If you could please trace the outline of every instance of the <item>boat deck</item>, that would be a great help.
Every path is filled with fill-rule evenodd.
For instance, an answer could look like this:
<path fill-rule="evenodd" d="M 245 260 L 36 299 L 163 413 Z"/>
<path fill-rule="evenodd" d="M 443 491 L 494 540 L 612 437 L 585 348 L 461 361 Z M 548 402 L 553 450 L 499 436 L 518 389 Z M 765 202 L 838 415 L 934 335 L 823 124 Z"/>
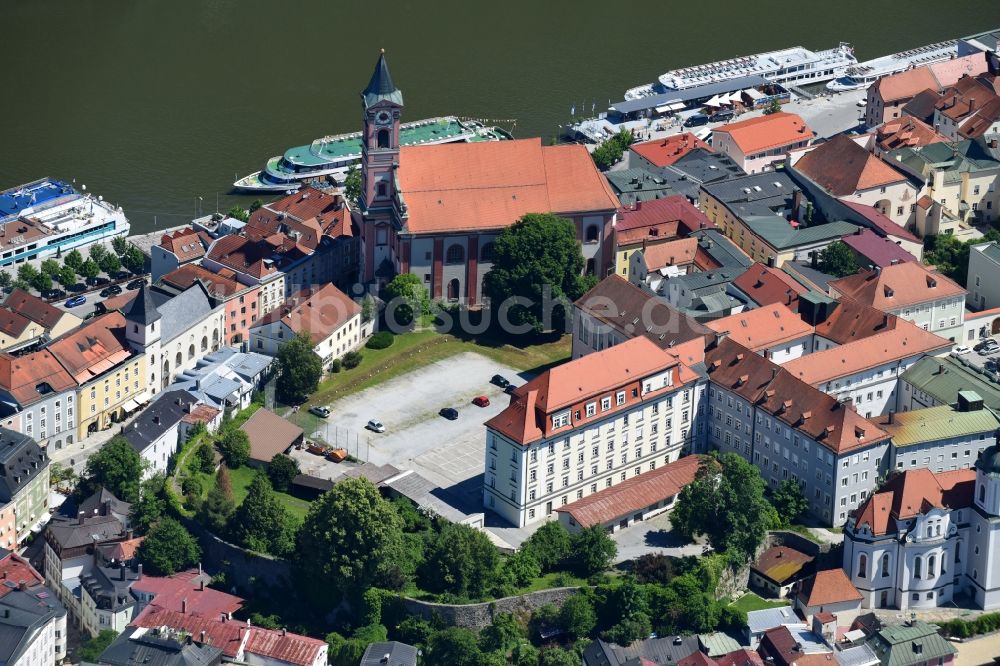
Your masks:
<path fill-rule="evenodd" d="M 0 193 L 0 219 L 19 215 L 23 210 L 69 195 L 77 194 L 72 186 L 67 183 L 55 180 L 44 179 L 12 188 Z"/>

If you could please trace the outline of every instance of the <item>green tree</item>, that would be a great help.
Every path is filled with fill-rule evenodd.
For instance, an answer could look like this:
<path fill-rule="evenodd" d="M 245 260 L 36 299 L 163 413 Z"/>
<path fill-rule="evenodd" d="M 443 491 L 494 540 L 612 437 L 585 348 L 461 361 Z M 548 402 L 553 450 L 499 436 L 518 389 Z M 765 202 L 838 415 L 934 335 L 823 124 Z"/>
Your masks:
<path fill-rule="evenodd" d="M 236 469 L 246 464 L 250 454 L 250 443 L 248 435 L 242 430 L 234 426 L 230 426 L 225 428 L 223 433 L 219 440 L 218 445 L 220 451 L 228 467 L 232 469 Z"/>
<path fill-rule="evenodd" d="M 835 241 L 822 250 L 819 254 L 819 268 L 825 273 L 839 278 L 858 273 L 858 266 L 855 255 L 847 244 L 842 241 Z"/>
<path fill-rule="evenodd" d="M 672 558 L 661 553 L 647 553 L 634 560 L 633 572 L 640 583 L 668 584 L 675 574 L 675 570 Z"/>
<path fill-rule="evenodd" d="M 385 288 L 384 293 L 386 304 L 386 318 L 400 326 L 407 326 L 421 315 L 427 313 L 430 308 L 430 300 L 428 291 L 419 277 L 411 273 L 401 273 L 393 278 Z"/>
<path fill-rule="evenodd" d="M 307 331 L 302 331 L 279 348 L 277 357 L 278 375 L 276 386 L 278 398 L 286 404 L 299 404 L 305 401 L 310 393 L 316 392 L 322 373 L 322 360 L 313 350 L 313 343 Z"/>
<path fill-rule="evenodd" d="M 29 284 L 39 292 L 45 292 L 52 289 L 53 285 L 52 278 L 43 273 L 37 273 L 33 281 Z"/>
<path fill-rule="evenodd" d="M 139 499 L 140 481 L 148 464 L 123 436 L 118 434 L 88 459 L 83 479 L 80 486 L 83 493 L 82 497 L 86 497 L 102 487 L 108 490 L 121 500 L 132 503 Z"/>
<path fill-rule="evenodd" d="M 361 193 L 362 184 L 360 171 L 356 165 L 352 165 L 348 169 L 343 183 L 344 197 L 352 208 L 357 208 Z"/>
<path fill-rule="evenodd" d="M 608 169 L 621 160 L 624 153 L 634 141 L 634 134 L 629 130 L 624 128 L 599 145 L 592 153 L 592 157 L 596 165 L 603 171 Z"/>
<path fill-rule="evenodd" d="M 217 471 L 214 485 L 199 508 L 198 521 L 215 534 L 222 534 L 227 527 L 236 509 L 228 471 L 225 465 L 221 465 Z"/>
<path fill-rule="evenodd" d="M 101 259 L 107 254 L 107 249 L 102 245 L 98 243 L 90 246 L 88 252 L 90 259 L 100 264 Z"/>
<path fill-rule="evenodd" d="M 99 265 L 102 270 L 109 275 L 121 270 L 121 262 L 119 258 L 115 253 L 107 252 L 100 258 Z"/>
<path fill-rule="evenodd" d="M 493 618 L 493 622 L 481 631 L 479 637 L 479 644 L 482 651 L 487 652 L 499 651 L 506 653 L 527 637 L 524 627 L 512 613 L 498 613 Z"/>
<path fill-rule="evenodd" d="M 138 559 L 147 567 L 149 572 L 155 575 L 172 575 L 198 562 L 201 556 L 201 549 L 194 537 L 176 519 L 169 517 L 162 517 L 145 536 L 137 552 Z"/>
<path fill-rule="evenodd" d="M 456 627 L 450 627 L 434 634 L 431 638 L 429 648 L 428 663 L 443 664 L 450 666 L 482 666 L 482 655 L 477 643 L 475 634 L 467 629 Z"/>
<path fill-rule="evenodd" d="M 770 502 L 775 509 L 782 525 L 787 525 L 793 522 L 808 510 L 809 504 L 798 481 L 789 478 L 783 480 L 773 491 L 770 498 Z"/>
<path fill-rule="evenodd" d="M 593 604 L 586 594 L 580 592 L 568 598 L 560 610 L 560 626 L 575 640 L 588 637 L 595 628 L 597 619 Z"/>
<path fill-rule="evenodd" d="M 216 465 L 214 449 L 209 442 L 202 442 L 196 451 L 196 458 L 199 470 L 204 473 L 209 474 L 215 470 Z"/>
<path fill-rule="evenodd" d="M 0 289 L 6 290 L 11 287 L 13 280 L 12 276 L 8 271 L 4 270 L 0 270 Z"/>
<path fill-rule="evenodd" d="M 765 115 L 769 115 L 780 112 L 782 110 L 782 106 L 779 100 L 775 98 L 771 100 L 767 107 L 764 109 L 763 114 Z"/>
<path fill-rule="evenodd" d="M 602 526 L 598 524 L 583 529 L 571 536 L 571 544 L 572 560 L 574 568 L 580 576 L 588 577 L 606 570 L 617 553 L 617 547 Z"/>
<path fill-rule="evenodd" d="M 236 541 L 242 545 L 255 551 L 268 553 L 279 556 L 285 556 L 293 551 L 295 526 L 291 516 L 276 496 L 266 475 L 262 472 L 257 472 L 250 484 L 247 496 L 237 509 L 230 522 L 230 531 Z"/>
<path fill-rule="evenodd" d="M 559 521 L 550 521 L 545 523 L 535 531 L 523 545 L 521 552 L 526 552 L 533 555 L 543 572 L 552 572 L 560 569 L 570 553 L 570 535 L 564 526 Z"/>
<path fill-rule="evenodd" d="M 671 517 L 672 526 L 685 536 L 706 535 L 715 550 L 729 553 L 746 561 L 751 558 L 762 541 L 773 519 L 773 510 L 764 495 L 765 486 L 758 469 L 736 454 L 726 453 L 720 456 L 714 455 L 704 460 L 695 479 L 681 491 L 677 505 Z"/>
<path fill-rule="evenodd" d="M 57 274 L 56 279 L 63 287 L 68 287 L 76 284 L 77 276 L 73 268 L 64 265 L 60 269 L 59 273 Z"/>
<path fill-rule="evenodd" d="M 134 273 L 138 273 L 142 272 L 145 266 L 145 256 L 141 250 L 134 245 L 130 245 L 122 259 L 124 266 L 130 271 Z"/>
<path fill-rule="evenodd" d="M 421 586 L 431 591 L 448 592 L 461 596 L 468 595 L 474 598 L 482 597 L 495 581 L 500 558 L 497 550 L 484 532 L 462 524 L 448 523 L 441 530 L 428 553 L 420 571 Z"/>
<path fill-rule="evenodd" d="M 84 259 L 81 253 L 78 250 L 74 249 L 67 253 L 67 254 L 63 260 L 64 265 L 69 267 L 78 272 L 79 268 L 83 265 Z"/>
<path fill-rule="evenodd" d="M 523 549 L 504 558 L 501 565 L 501 585 L 503 589 L 496 591 L 498 595 L 504 596 L 514 594 L 518 588 L 525 587 L 541 574 L 541 567 L 533 554 Z"/>
<path fill-rule="evenodd" d="M 77 655 L 80 659 L 86 662 L 96 663 L 101 654 L 115 641 L 118 636 L 118 632 L 111 630 L 105 629 L 100 631 L 97 636 L 89 637 L 85 639 L 78 650 Z"/>
<path fill-rule="evenodd" d="M 62 484 L 72 485 L 77 479 L 77 475 L 73 468 L 67 465 L 63 465 L 54 462 L 49 465 L 50 471 L 50 482 L 54 487 Z"/>
<path fill-rule="evenodd" d="M 130 522 L 137 535 L 145 535 L 151 528 L 165 514 L 166 504 L 162 497 L 164 488 L 165 479 L 162 474 L 156 474 L 151 478 L 141 483 L 138 500 L 132 503 L 130 513 Z"/>
<path fill-rule="evenodd" d="M 335 589 L 348 594 L 357 594 L 373 585 L 396 590 L 402 583 L 399 572 L 403 538 L 400 518 L 391 504 L 382 498 L 377 488 L 368 479 L 345 479 L 311 504 L 304 524 L 298 533 L 295 555 L 296 569 L 313 590 Z"/>
<path fill-rule="evenodd" d="M 227 213 L 228 217 L 243 221 L 247 221 L 250 215 L 249 211 L 237 205 L 231 207 Z"/>
<path fill-rule="evenodd" d="M 59 261 L 50 258 L 43 261 L 40 266 L 41 272 L 53 279 L 57 278 L 62 266 Z"/>
<path fill-rule="evenodd" d="M 534 647 L 531 643 L 525 641 L 519 643 L 512 651 L 510 660 L 513 666 L 538 666 L 539 654 L 538 649 Z"/>
<path fill-rule="evenodd" d="M 373 298 L 370 294 L 366 294 L 361 302 L 361 312 L 362 322 L 366 323 L 372 320 L 375 314 L 376 310 L 375 302 Z"/>
<path fill-rule="evenodd" d="M 299 464 L 296 460 L 284 454 L 276 454 L 269 464 L 267 472 L 269 478 L 274 488 L 279 491 L 283 492 L 287 491 L 293 480 L 300 472 Z"/>
<path fill-rule="evenodd" d="M 253 213 L 264 206 L 263 201 L 260 199 L 255 199 L 251 204 L 248 210 L 251 215 Z"/>
<path fill-rule="evenodd" d="M 494 242 L 493 267 L 485 276 L 484 289 L 500 322 L 505 319 L 515 326 L 526 327 L 537 332 L 548 330 L 565 330 L 567 308 L 595 282 L 592 276 L 583 277 L 584 260 L 572 221 L 549 214 L 529 214 L 513 225 L 504 229 Z M 515 297 L 524 303 L 511 301 Z"/>
<path fill-rule="evenodd" d="M 538 666 L 577 666 L 581 663 L 581 659 L 573 651 L 556 646 L 547 646 L 539 652 Z"/>
<path fill-rule="evenodd" d="M 100 268 L 96 261 L 92 259 L 86 259 L 81 266 L 77 272 L 78 272 L 80 276 L 87 279 L 96 277 L 101 273 Z"/>
<path fill-rule="evenodd" d="M 121 257 L 126 253 L 130 245 L 124 236 L 117 236 L 113 238 L 111 243 L 112 249 L 117 256 Z"/>
<path fill-rule="evenodd" d="M 28 262 L 20 266 L 17 273 L 18 279 L 30 285 L 32 285 L 37 280 L 40 273 L 36 267 Z"/>

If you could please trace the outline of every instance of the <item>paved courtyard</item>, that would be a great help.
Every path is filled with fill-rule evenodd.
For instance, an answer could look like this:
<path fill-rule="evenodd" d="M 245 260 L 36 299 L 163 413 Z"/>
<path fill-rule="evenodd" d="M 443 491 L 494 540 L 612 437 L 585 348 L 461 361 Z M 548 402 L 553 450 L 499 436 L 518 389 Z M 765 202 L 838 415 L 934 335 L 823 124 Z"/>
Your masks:
<path fill-rule="evenodd" d="M 662 513 L 652 518 L 632 525 L 611 535 L 618 547 L 618 551 L 615 563 L 633 559 L 645 554 L 654 553 L 677 557 L 702 555 L 705 546 L 701 538 L 693 544 L 672 531 L 668 513 Z"/>
<path fill-rule="evenodd" d="M 311 434 L 332 444 L 339 442 L 358 458 L 377 464 L 390 464 L 402 470 L 412 469 L 441 487 L 451 504 L 465 513 L 482 512 L 482 479 L 484 471 L 485 421 L 499 413 L 509 403 L 509 397 L 499 388 L 489 383 L 493 374 L 501 374 L 518 386 L 526 380 L 515 370 L 471 351 L 435 363 L 328 405 L 332 412 L 326 423 Z M 343 465 L 324 464 L 315 456 L 300 451 L 299 458 L 312 468 L 330 471 L 326 476 L 347 470 Z M 370 419 L 378 419 L 386 426 L 386 432 L 380 434 L 367 431 L 364 427 Z M 460 415 L 454 422 L 437 415 L 443 407 L 454 407 Z M 486 395 L 492 404 L 482 409 L 470 403 L 477 395 Z"/>

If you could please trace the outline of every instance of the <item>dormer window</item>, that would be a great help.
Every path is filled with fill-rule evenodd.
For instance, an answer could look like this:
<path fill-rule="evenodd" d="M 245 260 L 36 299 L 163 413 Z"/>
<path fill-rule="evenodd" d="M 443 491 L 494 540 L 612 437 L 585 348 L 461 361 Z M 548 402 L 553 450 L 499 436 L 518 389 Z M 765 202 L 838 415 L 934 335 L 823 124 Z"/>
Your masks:
<path fill-rule="evenodd" d="M 552 416 L 552 425 L 553 429 L 564 427 L 568 425 L 570 420 L 570 411 L 565 411 L 558 414 Z"/>

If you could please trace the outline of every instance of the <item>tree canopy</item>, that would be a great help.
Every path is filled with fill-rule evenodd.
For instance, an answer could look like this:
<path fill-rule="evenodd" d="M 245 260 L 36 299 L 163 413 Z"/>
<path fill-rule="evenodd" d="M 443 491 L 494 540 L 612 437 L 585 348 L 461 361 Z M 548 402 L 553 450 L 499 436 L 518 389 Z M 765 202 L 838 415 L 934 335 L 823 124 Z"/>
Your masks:
<path fill-rule="evenodd" d="M 391 504 L 381 497 L 376 487 L 367 478 L 345 479 L 312 503 L 304 524 L 298 533 L 295 555 L 296 568 L 312 588 L 335 589 L 348 594 L 357 594 L 370 587 L 395 588 L 402 582 L 398 580 L 403 537 L 400 518 Z"/>
<path fill-rule="evenodd" d="M 614 541 L 608 535 L 603 526 L 598 524 L 582 529 L 571 536 L 571 563 L 579 576 L 588 577 L 599 573 L 607 569 L 617 553 L 617 548 Z"/>
<path fill-rule="evenodd" d="M 845 277 L 858 272 L 858 266 L 855 255 L 847 244 L 842 241 L 835 241 L 819 252 L 819 267 L 823 272 L 836 277 Z"/>
<path fill-rule="evenodd" d="M 737 555 L 745 561 L 751 558 L 775 520 L 774 510 L 765 498 L 765 485 L 758 469 L 737 454 L 725 453 L 720 456 L 715 455 L 705 458 L 696 478 L 681 491 L 677 505 L 671 517 L 672 526 L 687 537 L 705 534 L 715 550 Z"/>
<path fill-rule="evenodd" d="M 80 491 L 85 497 L 103 487 L 122 500 L 131 503 L 136 502 L 139 498 L 140 481 L 148 464 L 122 435 L 116 435 L 98 451 L 88 459 L 83 478 L 80 485 Z"/>
<path fill-rule="evenodd" d="M 441 530 L 427 555 L 421 571 L 420 582 L 425 589 L 438 592 L 445 591 L 461 596 L 482 597 L 494 582 L 500 559 L 497 549 L 483 532 L 463 524 L 447 523 Z"/>
<path fill-rule="evenodd" d="M 249 458 L 250 452 L 250 443 L 248 435 L 241 429 L 232 425 L 228 425 L 224 430 L 218 442 L 218 447 L 227 465 L 232 469 L 237 469 L 246 463 Z"/>
<path fill-rule="evenodd" d="M 272 459 L 268 467 L 267 474 L 274 489 L 283 492 L 287 491 L 293 480 L 300 472 L 299 464 L 296 460 L 284 454 L 277 454 Z"/>
<path fill-rule="evenodd" d="M 544 573 L 558 570 L 570 553 L 570 535 L 564 526 L 559 521 L 550 521 L 545 523 L 534 532 L 522 546 L 522 551 L 532 554 Z"/>
<path fill-rule="evenodd" d="M 255 551 L 281 556 L 291 553 L 294 546 L 295 525 L 291 516 L 276 496 L 266 475 L 259 471 L 254 477 L 249 487 L 247 496 L 237 509 L 230 522 L 230 531 L 234 539 L 243 546 Z"/>
<path fill-rule="evenodd" d="M 429 311 L 430 307 L 430 300 L 428 291 L 419 277 L 411 273 L 403 273 L 394 277 L 385 288 L 384 294 L 387 305 L 386 310 L 386 316 L 399 326 L 407 326 L 417 317 Z"/>
<path fill-rule="evenodd" d="M 316 391 L 323 370 L 321 358 L 313 351 L 313 344 L 308 332 L 302 331 L 279 348 L 277 358 L 279 372 L 276 387 L 278 398 L 287 404 L 300 404 L 306 400 L 310 394 Z"/>
<path fill-rule="evenodd" d="M 584 262 L 573 221 L 550 214 L 529 214 L 513 225 L 504 229 L 494 243 L 493 266 L 484 279 L 484 291 L 491 300 L 491 306 L 500 319 L 505 315 L 510 324 L 536 332 L 565 329 L 566 308 L 596 282 L 593 276 L 582 276 Z M 516 331 L 504 331 L 510 335 Z"/>
<path fill-rule="evenodd" d="M 350 206 L 356 208 L 358 204 L 361 193 L 362 183 L 360 171 L 357 166 L 353 165 L 348 168 L 343 184 L 344 196 Z"/>
<path fill-rule="evenodd" d="M 605 171 L 621 160 L 624 153 L 634 141 L 634 136 L 631 130 L 623 128 L 618 132 L 599 145 L 592 153 L 592 157 L 596 165 L 600 170 Z"/>
<path fill-rule="evenodd" d="M 797 480 L 788 478 L 783 480 L 771 493 L 770 500 L 782 525 L 787 525 L 794 521 L 808 510 L 809 502 L 803 494 L 801 486 Z"/>
<path fill-rule="evenodd" d="M 163 474 L 158 474 L 140 484 L 139 498 L 131 504 L 130 517 L 130 522 L 137 535 L 145 535 L 158 520 L 165 514 L 166 504 L 162 497 L 165 480 Z"/>
<path fill-rule="evenodd" d="M 215 534 L 222 534 L 228 525 L 236 509 L 227 466 L 221 465 L 216 474 L 214 485 L 199 508 L 198 520 L 206 527 Z"/>
<path fill-rule="evenodd" d="M 137 552 L 138 559 L 155 575 L 172 575 L 198 562 L 201 556 L 201 549 L 194 537 L 175 518 L 165 517 L 159 520 L 145 536 Z"/>

